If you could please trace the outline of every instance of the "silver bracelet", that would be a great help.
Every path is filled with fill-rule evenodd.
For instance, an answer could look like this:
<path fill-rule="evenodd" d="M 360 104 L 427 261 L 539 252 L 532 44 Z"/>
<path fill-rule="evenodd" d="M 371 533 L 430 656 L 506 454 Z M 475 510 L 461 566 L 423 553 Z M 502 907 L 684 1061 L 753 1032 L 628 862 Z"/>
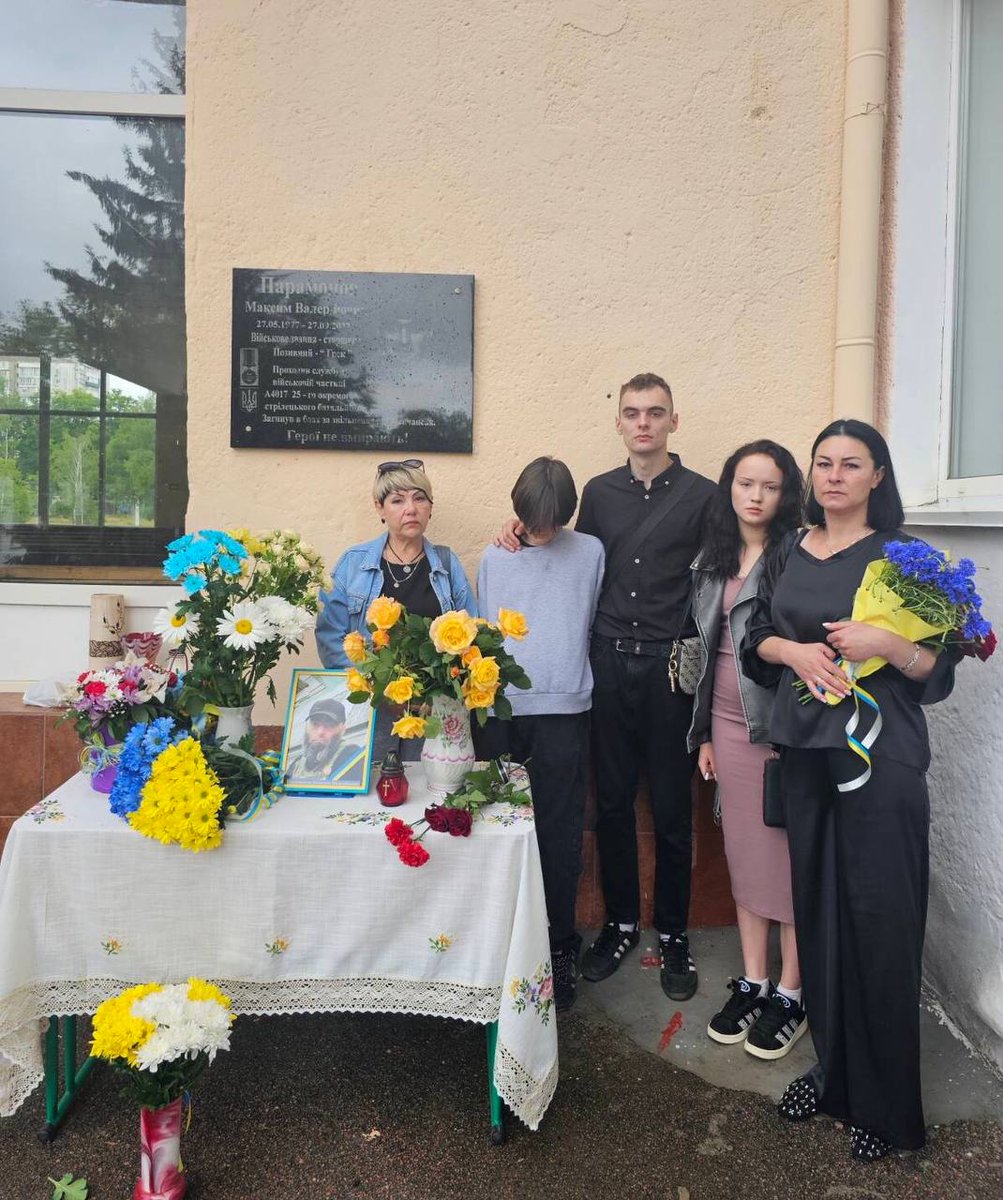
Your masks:
<path fill-rule="evenodd" d="M 899 668 L 900 672 L 907 675 L 915 666 L 919 660 L 921 651 L 919 646 L 915 646 L 913 655 L 911 657 L 904 665 Z"/>

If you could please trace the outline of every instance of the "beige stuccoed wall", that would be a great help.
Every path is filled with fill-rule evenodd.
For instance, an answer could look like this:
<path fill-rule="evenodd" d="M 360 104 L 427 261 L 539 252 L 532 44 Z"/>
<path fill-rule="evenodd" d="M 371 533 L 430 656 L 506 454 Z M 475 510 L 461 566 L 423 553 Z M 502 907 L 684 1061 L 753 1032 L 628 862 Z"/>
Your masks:
<path fill-rule="evenodd" d="M 621 460 L 609 393 L 636 370 L 656 370 L 671 380 L 682 419 L 676 445 L 690 465 L 715 474 L 726 452 L 749 436 L 774 435 L 804 457 L 813 434 L 828 415 L 831 384 L 845 6 L 769 0 L 693 4 L 687 0 L 530 0 L 497 4 L 479 0 L 282 0 L 190 0 L 187 234 L 190 409 L 189 413 L 190 529 L 206 523 L 294 526 L 332 561 L 345 545 L 374 535 L 378 527 L 367 499 L 377 455 L 353 452 L 232 450 L 228 447 L 230 270 L 235 266 L 472 273 L 476 276 L 474 456 L 428 455 L 436 501 L 431 535 L 454 546 L 473 573 L 480 549 L 508 511 L 507 497 L 519 467 L 539 453 L 566 459 L 580 482 Z"/>

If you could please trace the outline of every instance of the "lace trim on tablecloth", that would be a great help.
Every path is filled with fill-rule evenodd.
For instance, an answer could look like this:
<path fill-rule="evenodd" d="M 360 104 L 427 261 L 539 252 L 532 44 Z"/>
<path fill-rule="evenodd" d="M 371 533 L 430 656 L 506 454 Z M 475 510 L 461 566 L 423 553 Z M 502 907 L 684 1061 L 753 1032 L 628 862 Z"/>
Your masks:
<path fill-rule="evenodd" d="M 496 1047 L 494 1069 L 496 1090 L 518 1117 L 533 1131 L 537 1129 L 555 1093 L 558 1080 L 558 1061 L 556 1057 L 545 1078 L 541 1080 L 534 1077 L 499 1040 Z"/>
<path fill-rule="evenodd" d="M 280 1015 L 346 1012 L 393 1013 L 451 1018 L 485 1024 L 498 1018 L 501 1000 L 501 985 L 482 987 L 455 982 L 370 977 L 339 979 L 284 979 L 268 981 L 213 979 L 231 997 L 236 1015 Z M 24 986 L 0 1000 L 0 1117 L 13 1114 L 44 1078 L 41 1037 L 42 1028 L 49 1015 L 79 1015 L 93 1013 L 101 1002 L 137 982 L 131 979 L 93 978 L 86 980 L 57 980 Z M 516 1106 L 518 1097 L 527 1089 L 518 1072 L 530 1078 L 512 1058 L 516 1071 L 510 1071 L 512 1100 L 506 1092 L 498 1089 L 522 1119 L 526 1119 Z"/>

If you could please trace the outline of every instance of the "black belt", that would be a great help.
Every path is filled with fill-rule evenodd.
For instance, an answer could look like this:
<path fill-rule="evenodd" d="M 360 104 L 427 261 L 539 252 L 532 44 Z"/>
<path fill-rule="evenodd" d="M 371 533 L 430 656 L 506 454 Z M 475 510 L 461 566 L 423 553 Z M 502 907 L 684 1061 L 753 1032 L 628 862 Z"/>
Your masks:
<path fill-rule="evenodd" d="M 596 640 L 610 645 L 615 650 L 624 654 L 665 658 L 670 656 L 672 645 L 671 641 L 643 641 L 630 638 L 612 638 L 594 634 Z"/>

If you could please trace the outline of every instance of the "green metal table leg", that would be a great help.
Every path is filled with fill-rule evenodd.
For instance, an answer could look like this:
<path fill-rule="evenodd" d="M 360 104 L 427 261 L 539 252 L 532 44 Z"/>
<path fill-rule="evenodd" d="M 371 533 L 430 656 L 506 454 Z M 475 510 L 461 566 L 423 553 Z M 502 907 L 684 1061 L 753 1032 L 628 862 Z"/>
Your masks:
<path fill-rule="evenodd" d="M 490 1132 L 490 1140 L 493 1145 L 502 1145 L 506 1139 L 504 1124 L 503 1103 L 495 1087 L 494 1068 L 498 1034 L 498 1022 L 492 1022 L 486 1026 L 488 1082 L 491 1127 Z"/>
<path fill-rule="evenodd" d="M 59 1018 L 52 1016 L 45 1034 L 44 1053 L 46 1124 L 39 1134 L 40 1141 L 51 1142 L 95 1061 L 92 1057 L 87 1057 L 78 1069 L 76 1062 L 76 1016 L 62 1017 L 63 1049 L 63 1095 L 59 1097 Z"/>

